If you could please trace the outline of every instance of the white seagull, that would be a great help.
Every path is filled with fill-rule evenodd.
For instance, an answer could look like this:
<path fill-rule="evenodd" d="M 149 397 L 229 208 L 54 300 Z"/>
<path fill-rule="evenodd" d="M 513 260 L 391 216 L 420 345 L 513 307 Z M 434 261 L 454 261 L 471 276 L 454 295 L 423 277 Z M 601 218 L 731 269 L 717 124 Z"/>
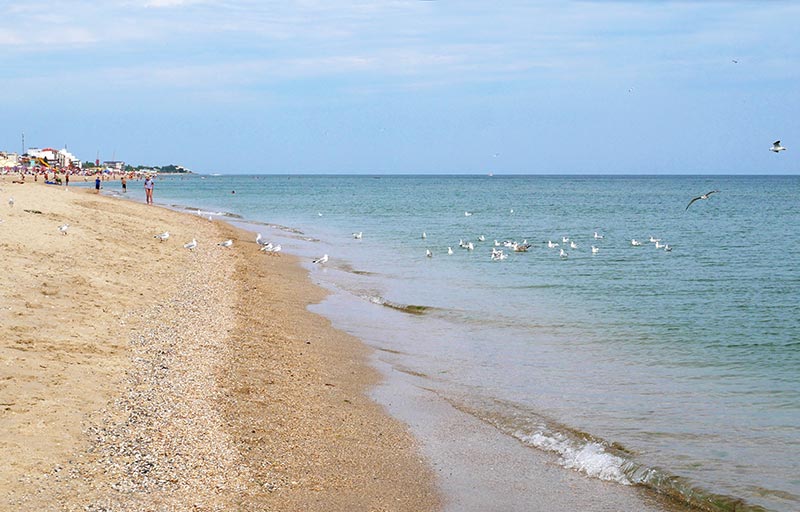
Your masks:
<path fill-rule="evenodd" d="M 578 247 L 578 246 L 575 241 L 571 241 L 570 244 L 570 248 L 573 249 L 577 249 Z"/>
<path fill-rule="evenodd" d="M 432 252 L 428 249 L 426 249 L 426 257 L 431 258 L 433 257 Z"/>
<path fill-rule="evenodd" d="M 277 253 L 281 252 L 282 248 L 283 247 L 279 244 L 277 244 L 268 251 L 271 253 Z"/>
<path fill-rule="evenodd" d="M 634 246 L 640 246 L 642 245 L 641 242 L 635 239 L 631 239 L 631 245 Z"/>
<path fill-rule="evenodd" d="M 270 242 L 261 246 L 259 250 L 261 251 L 268 252 L 272 252 L 272 251 L 274 247 L 272 243 Z"/>
<path fill-rule="evenodd" d="M 160 234 L 154 235 L 154 238 L 158 238 L 160 241 L 161 242 L 165 241 L 170 237 L 170 233 L 166 231 Z"/>
<path fill-rule="evenodd" d="M 594 234 L 594 239 L 598 239 L 596 240 L 603 239 L 604 237 L 604 235 L 600 234 L 599 233 L 595 231 Z"/>
<path fill-rule="evenodd" d="M 769 150 L 775 153 L 779 153 L 780 151 L 784 151 L 787 149 L 780 144 L 780 140 L 773 142 L 773 146 L 769 148 Z"/>
<path fill-rule="evenodd" d="M 323 256 L 312 261 L 312 263 L 317 264 L 323 264 L 327 262 L 328 260 L 328 256 L 329 255 L 325 254 Z"/>
<path fill-rule="evenodd" d="M 428 238 L 427 237 L 426 233 L 424 232 L 422 232 L 421 238 L 424 239 Z"/>
<path fill-rule="evenodd" d="M 564 259 L 568 258 L 568 254 L 563 248 L 561 249 L 560 250 L 560 254 L 559 254 L 562 259 Z"/>
<path fill-rule="evenodd" d="M 217 245 L 228 248 L 229 246 L 230 248 L 233 244 L 233 240 L 229 239 L 227 240 L 226 240 L 217 244 Z"/>
<path fill-rule="evenodd" d="M 196 248 L 198 244 L 196 240 L 197 239 L 192 239 L 192 241 L 185 244 L 184 243 L 184 248 L 191 250 L 195 249 Z"/>
<path fill-rule="evenodd" d="M 362 239 L 363 234 L 364 233 L 360 231 L 356 233 L 353 233 L 352 235 L 355 240 L 356 239 Z"/>
<path fill-rule="evenodd" d="M 468 217 L 473 215 L 473 213 L 468 211 L 465 211 L 464 213 L 465 217 Z"/>
<path fill-rule="evenodd" d="M 447 254 L 449 255 L 453 255 L 453 252 L 452 248 L 448 246 L 448 249 Z"/>
<path fill-rule="evenodd" d="M 711 194 L 719 192 L 718 190 L 713 190 L 709 192 L 700 196 L 694 198 L 690 201 L 686 207 L 685 211 L 689 210 L 688 209 L 695 201 L 700 200 L 707 200 Z"/>
<path fill-rule="evenodd" d="M 593 246 L 591 246 L 591 250 L 592 254 L 595 254 L 599 253 L 600 249 L 600 248 Z"/>
<path fill-rule="evenodd" d="M 265 246 L 269 244 L 269 243 L 263 240 L 262 237 L 261 233 L 257 233 L 256 240 L 255 240 L 257 244 L 263 248 Z"/>
<path fill-rule="evenodd" d="M 69 224 L 64 224 L 58 227 L 59 230 L 62 234 L 67 235 L 67 231 L 69 227 Z"/>
<path fill-rule="evenodd" d="M 13 207 L 15 202 L 13 197 L 11 197 L 8 199 L 8 203 L 10 207 Z"/>
<path fill-rule="evenodd" d="M 558 247 L 559 244 L 557 243 L 551 242 L 553 241 L 548 240 L 547 244 L 548 248 L 553 248 Z"/>

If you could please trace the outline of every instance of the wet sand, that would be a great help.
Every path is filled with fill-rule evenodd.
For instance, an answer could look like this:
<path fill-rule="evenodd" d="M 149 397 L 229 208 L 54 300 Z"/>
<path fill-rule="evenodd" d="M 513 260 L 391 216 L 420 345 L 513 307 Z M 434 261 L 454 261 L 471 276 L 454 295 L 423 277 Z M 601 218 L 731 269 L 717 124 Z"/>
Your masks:
<path fill-rule="evenodd" d="M 0 444 L 5 462 L 0 468 L 0 510 L 438 510 L 441 506 L 432 469 L 406 428 L 364 394 L 379 378 L 367 364 L 368 351 L 358 340 L 332 328 L 325 319 L 307 311 L 307 305 L 324 297 L 293 257 L 261 254 L 249 233 L 187 214 L 94 194 L 90 191 L 35 184 L 16 185 L 0 177 L 0 256 L 4 270 L 0 291 Z M 194 252 L 181 246 L 194 237 L 200 243 Z M 215 244 L 228 237 L 235 241 L 230 250 Z M 153 235 L 169 230 L 170 239 L 160 243 Z M 65 222 L 71 225 L 64 236 L 57 227 Z"/>

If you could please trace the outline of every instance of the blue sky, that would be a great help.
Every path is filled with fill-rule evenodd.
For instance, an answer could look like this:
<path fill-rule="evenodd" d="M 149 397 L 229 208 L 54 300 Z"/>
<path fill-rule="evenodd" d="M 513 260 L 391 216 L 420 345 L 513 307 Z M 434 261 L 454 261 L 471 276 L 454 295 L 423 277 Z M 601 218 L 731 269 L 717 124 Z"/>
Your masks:
<path fill-rule="evenodd" d="M 797 174 L 800 167 L 800 1 L 514 1 L 488 2 L 433 0 L 344 1 L 166 0 L 46 1 L 0 2 L 0 109 L 0 149 L 19 152 L 23 130 L 29 147 L 65 147 L 85 160 L 117 158 L 133 164 L 181 164 L 199 172 L 328 173 L 708 173 Z M 788 149 L 778 155 L 766 150 L 778 138 Z"/>

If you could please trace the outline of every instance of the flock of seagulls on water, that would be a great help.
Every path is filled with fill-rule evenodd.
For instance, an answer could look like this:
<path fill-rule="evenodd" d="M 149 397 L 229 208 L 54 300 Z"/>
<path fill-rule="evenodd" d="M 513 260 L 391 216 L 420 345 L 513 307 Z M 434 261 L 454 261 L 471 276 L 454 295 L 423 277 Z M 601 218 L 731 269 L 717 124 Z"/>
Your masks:
<path fill-rule="evenodd" d="M 508 258 L 505 249 L 520 253 L 527 252 L 533 246 L 526 240 L 519 242 L 508 240 L 501 242 L 495 239 L 490 255 L 491 261 L 502 261 Z M 570 254 L 564 248 L 568 246 L 572 250 L 576 250 L 580 247 L 575 241 L 564 235 L 561 240 L 563 247 L 549 239 L 545 245 L 550 249 L 559 249 L 559 257 L 566 260 Z M 260 251 L 271 254 L 280 253 L 282 249 L 281 245 L 265 241 L 259 232 L 255 239 Z M 657 249 L 667 252 L 671 252 L 672 248 L 669 244 L 663 243 L 661 239 L 651 236 L 648 241 Z M 719 190 L 712 190 L 706 193 L 691 199 L 683 211 L 687 211 L 696 201 L 709 199 L 712 194 L 719 193 Z M 475 245 L 472 241 L 466 242 L 462 238 L 457 246 L 470 252 L 475 249 Z M 777 139 L 768 150 L 775 153 L 787 150 Z M 314 265 L 321 265 L 327 263 L 329 259 L 328 253 L 311 261 Z M 191 252 L 198 247 L 197 240 L 193 238 L 190 242 L 185 243 L 183 247 Z M 166 231 L 153 236 L 161 242 L 166 242 L 170 237 L 170 233 Z M 62 235 L 68 235 L 69 224 L 64 223 L 57 228 Z M 229 239 L 216 244 L 222 247 L 229 248 L 233 246 L 233 240 Z M 592 256 L 600 253 L 601 247 L 592 244 L 590 248 Z M 642 247 L 643 243 L 636 239 L 631 239 L 630 243 L 631 247 Z M 351 233 L 354 239 L 359 240 L 363 239 L 363 231 Z M 599 241 L 604 239 L 604 235 L 595 231 L 592 239 Z M 426 258 L 433 258 L 433 252 L 427 247 L 426 252 Z M 9 207 L 14 207 L 15 201 L 13 197 L 9 197 L 8 202 Z M 447 246 L 447 255 L 454 255 L 453 247 Z M 485 236 L 481 235 L 475 239 L 479 242 L 485 242 Z M 464 211 L 464 217 L 471 217 L 474 212 Z M 422 232 L 421 239 L 427 239 L 427 232 Z M 509 213 L 515 213 L 512 208 Z M 323 217 L 321 211 L 318 216 Z M 212 220 L 211 215 L 207 219 Z"/>

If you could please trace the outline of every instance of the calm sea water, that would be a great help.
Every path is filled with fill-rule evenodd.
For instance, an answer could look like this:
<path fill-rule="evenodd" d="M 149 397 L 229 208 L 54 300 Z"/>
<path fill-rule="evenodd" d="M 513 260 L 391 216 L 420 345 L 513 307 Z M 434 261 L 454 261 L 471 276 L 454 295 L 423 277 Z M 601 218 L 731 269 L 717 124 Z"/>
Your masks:
<path fill-rule="evenodd" d="M 331 261 L 323 268 L 308 265 L 314 278 L 337 293 L 320 311 L 376 348 L 385 362 L 420 376 L 459 407 L 492 424 L 529 447 L 557 452 L 564 466 L 623 484 L 640 483 L 694 502 L 716 503 L 723 511 L 742 499 L 747 505 L 785 512 L 800 508 L 800 176 L 778 177 L 310 176 L 193 176 L 159 179 L 155 201 L 179 207 L 200 207 L 204 214 L 225 212 L 273 225 L 253 228 L 307 259 L 328 253 Z M 533 246 L 523 254 L 504 248 L 509 257 L 501 262 L 489 259 L 494 240 L 525 240 Z M 684 211 L 691 198 L 711 190 L 720 192 Z M 672 246 L 671 252 L 656 248 L 650 236 Z M 425 307 L 423 314 L 409 314 L 409 305 Z M 474 244 L 473 251 L 459 248 L 460 239 Z M 133 183 L 131 195 L 143 193 Z"/>

